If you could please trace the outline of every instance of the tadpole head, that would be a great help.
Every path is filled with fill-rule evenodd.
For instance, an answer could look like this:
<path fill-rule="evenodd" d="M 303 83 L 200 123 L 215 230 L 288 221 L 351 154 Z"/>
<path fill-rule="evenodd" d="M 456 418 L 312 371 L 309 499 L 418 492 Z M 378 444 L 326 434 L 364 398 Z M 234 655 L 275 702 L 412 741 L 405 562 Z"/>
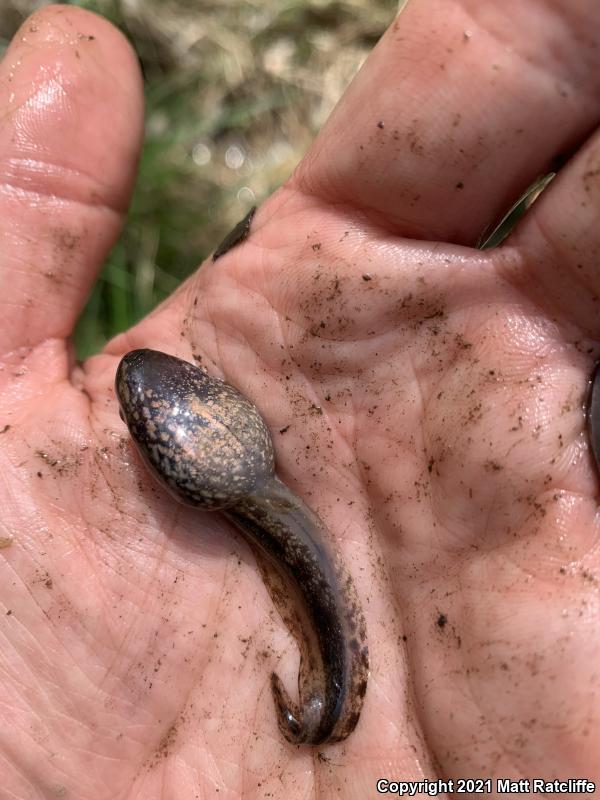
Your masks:
<path fill-rule="evenodd" d="M 115 384 L 121 414 L 139 451 L 153 474 L 179 499 L 187 503 L 214 509 L 232 508 L 273 476 L 274 460 L 272 441 L 268 429 L 256 406 L 231 386 L 210 376 L 202 369 L 178 358 L 149 348 L 127 352 L 118 366 Z"/>

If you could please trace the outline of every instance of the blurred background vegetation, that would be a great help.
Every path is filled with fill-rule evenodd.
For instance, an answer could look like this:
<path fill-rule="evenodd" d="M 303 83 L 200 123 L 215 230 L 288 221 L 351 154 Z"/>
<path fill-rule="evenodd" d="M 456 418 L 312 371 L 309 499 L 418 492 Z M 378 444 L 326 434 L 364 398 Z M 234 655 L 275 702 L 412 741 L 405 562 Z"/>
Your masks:
<path fill-rule="evenodd" d="M 397 0 L 193 0 L 80 0 L 66 4 L 81 6 L 106 16 L 128 36 L 139 56 L 145 80 L 146 112 L 146 137 L 136 190 L 125 230 L 111 254 L 80 321 L 76 336 L 78 354 L 83 357 L 99 350 L 110 336 L 137 321 L 175 288 L 211 252 L 228 230 L 288 177 L 372 47 L 390 23 L 398 7 Z M 0 58 L 13 34 L 28 15 L 47 3 L 34 0 L 0 0 Z"/>

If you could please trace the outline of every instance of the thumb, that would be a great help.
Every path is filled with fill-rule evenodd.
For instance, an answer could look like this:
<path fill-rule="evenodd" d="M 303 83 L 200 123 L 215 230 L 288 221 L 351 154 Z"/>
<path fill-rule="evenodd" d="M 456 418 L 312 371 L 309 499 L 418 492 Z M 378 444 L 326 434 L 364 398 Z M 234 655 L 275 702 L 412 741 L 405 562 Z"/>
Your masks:
<path fill-rule="evenodd" d="M 0 287 L 0 353 L 70 335 L 102 263 L 118 235 L 132 189 L 141 141 L 143 112 L 140 76 L 136 58 L 123 36 L 104 19 L 76 7 L 50 5 L 31 16 L 18 31 L 0 66 Z"/>

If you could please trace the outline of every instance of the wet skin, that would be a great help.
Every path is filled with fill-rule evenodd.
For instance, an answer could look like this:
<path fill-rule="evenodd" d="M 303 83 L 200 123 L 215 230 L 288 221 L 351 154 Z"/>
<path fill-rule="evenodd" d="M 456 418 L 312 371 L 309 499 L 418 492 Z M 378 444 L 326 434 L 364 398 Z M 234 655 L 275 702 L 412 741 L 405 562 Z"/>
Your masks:
<path fill-rule="evenodd" d="M 178 500 L 194 506 L 220 511 L 242 532 L 254 550 L 274 602 L 296 638 L 300 647 L 299 704 L 293 702 L 275 672 L 270 676 L 280 729 L 287 740 L 293 743 L 319 744 L 343 740 L 354 730 L 359 718 L 367 686 L 368 656 L 365 621 L 351 576 L 327 544 L 327 534 L 320 519 L 275 476 L 273 444 L 268 430 L 256 407 L 234 388 L 207 375 L 205 371 L 182 360 L 157 351 L 142 349 L 125 354 L 118 367 L 115 385 L 123 418 L 148 469 Z"/>

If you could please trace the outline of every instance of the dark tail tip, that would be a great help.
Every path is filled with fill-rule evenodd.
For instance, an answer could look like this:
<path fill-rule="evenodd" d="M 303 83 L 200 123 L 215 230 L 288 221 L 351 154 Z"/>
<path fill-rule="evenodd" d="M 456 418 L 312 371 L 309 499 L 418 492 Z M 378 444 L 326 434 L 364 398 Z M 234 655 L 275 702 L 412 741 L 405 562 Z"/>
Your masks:
<path fill-rule="evenodd" d="M 278 676 L 272 672 L 271 677 L 271 685 L 279 727 L 286 740 L 293 744 L 320 744 L 330 739 L 335 720 L 328 720 L 324 718 L 324 699 L 318 694 L 312 694 L 308 698 L 300 697 L 300 705 L 293 702 Z"/>

